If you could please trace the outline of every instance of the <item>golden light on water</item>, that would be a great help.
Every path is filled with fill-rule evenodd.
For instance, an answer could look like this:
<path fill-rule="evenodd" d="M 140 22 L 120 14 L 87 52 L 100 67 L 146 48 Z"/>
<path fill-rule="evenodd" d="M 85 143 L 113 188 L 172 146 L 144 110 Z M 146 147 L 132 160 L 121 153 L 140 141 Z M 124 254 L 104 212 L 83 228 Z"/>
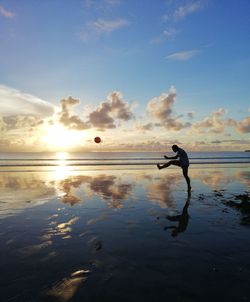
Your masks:
<path fill-rule="evenodd" d="M 57 152 L 56 155 L 56 157 L 58 161 L 58 165 L 63 166 L 67 165 L 67 159 L 69 159 L 69 154 L 66 152 Z"/>
<path fill-rule="evenodd" d="M 55 158 L 56 156 L 56 165 L 53 172 L 50 173 L 52 173 L 55 180 L 59 180 L 63 179 L 69 175 L 70 171 L 71 171 L 75 168 L 73 166 L 69 165 L 70 154 L 66 152 L 57 152 Z"/>

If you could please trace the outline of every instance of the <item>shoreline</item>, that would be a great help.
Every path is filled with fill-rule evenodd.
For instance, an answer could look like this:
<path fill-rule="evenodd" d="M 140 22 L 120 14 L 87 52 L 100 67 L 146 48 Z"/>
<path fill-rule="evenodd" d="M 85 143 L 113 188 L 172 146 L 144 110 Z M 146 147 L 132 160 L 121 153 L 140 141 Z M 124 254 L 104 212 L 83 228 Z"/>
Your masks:
<path fill-rule="evenodd" d="M 153 171 L 156 167 L 156 163 L 115 163 L 106 164 L 89 164 L 67 165 L 68 164 L 61 165 L 57 164 L 57 165 L 52 164 L 50 165 L 39 164 L 35 165 L 34 164 L 26 165 L 0 165 L 0 173 L 15 172 L 54 172 L 59 171 L 67 173 L 68 172 L 77 172 L 91 170 L 89 171 L 110 170 L 134 170 L 132 171 L 139 170 L 145 170 L 149 169 Z M 215 162 L 203 163 L 205 162 L 199 163 L 191 163 L 189 167 L 189 171 L 193 169 L 199 169 L 200 167 L 209 168 L 242 168 L 244 169 L 250 167 L 250 162 L 233 162 Z M 179 167 L 172 166 L 163 170 L 179 170 Z M 158 163 L 164 163 L 162 160 Z M 34 169 L 31 168 L 34 167 Z"/>

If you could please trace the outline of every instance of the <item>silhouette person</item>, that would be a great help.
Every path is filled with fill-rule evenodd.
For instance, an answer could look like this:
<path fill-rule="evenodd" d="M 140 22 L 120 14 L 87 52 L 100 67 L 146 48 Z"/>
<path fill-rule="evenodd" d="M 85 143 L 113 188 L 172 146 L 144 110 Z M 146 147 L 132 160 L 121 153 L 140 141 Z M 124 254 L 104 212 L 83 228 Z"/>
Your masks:
<path fill-rule="evenodd" d="M 164 230 L 169 229 L 173 229 L 172 233 L 172 237 L 175 237 L 180 233 L 185 231 L 188 225 L 189 219 L 188 208 L 190 204 L 190 199 L 191 193 L 189 193 L 188 196 L 187 200 L 183 208 L 182 213 L 183 214 L 171 216 L 167 216 L 167 220 L 175 222 L 178 221 L 178 225 L 176 226 L 168 226 L 164 228 Z"/>
<path fill-rule="evenodd" d="M 174 145 L 173 144 L 172 149 L 176 154 L 177 151 L 177 154 L 175 156 L 171 157 L 169 157 L 165 155 L 164 156 L 165 159 L 174 159 L 167 163 L 160 165 L 161 164 L 157 164 L 158 169 L 161 169 L 169 167 L 171 165 L 175 165 L 181 167 L 183 172 L 183 175 L 186 181 L 189 193 L 191 190 L 190 179 L 188 175 L 188 173 L 189 161 L 187 153 L 182 149 L 177 146 L 178 145 Z M 178 160 L 176 159 L 179 158 Z"/>

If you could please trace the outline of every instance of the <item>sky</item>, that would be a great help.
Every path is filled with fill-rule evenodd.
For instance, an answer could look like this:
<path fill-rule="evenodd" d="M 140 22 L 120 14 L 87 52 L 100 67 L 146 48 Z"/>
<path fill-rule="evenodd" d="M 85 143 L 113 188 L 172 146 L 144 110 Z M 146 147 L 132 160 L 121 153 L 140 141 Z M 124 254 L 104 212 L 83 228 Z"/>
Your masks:
<path fill-rule="evenodd" d="M 29 0 L 0 0 L 0 152 L 95 151 L 168 151 L 172 144 L 177 144 L 190 151 L 238 151 L 250 149 L 250 2 L 246 0 L 76 0 L 45 0 L 41 1 Z M 96 135 L 102 139 L 100 145 L 93 142 Z"/>

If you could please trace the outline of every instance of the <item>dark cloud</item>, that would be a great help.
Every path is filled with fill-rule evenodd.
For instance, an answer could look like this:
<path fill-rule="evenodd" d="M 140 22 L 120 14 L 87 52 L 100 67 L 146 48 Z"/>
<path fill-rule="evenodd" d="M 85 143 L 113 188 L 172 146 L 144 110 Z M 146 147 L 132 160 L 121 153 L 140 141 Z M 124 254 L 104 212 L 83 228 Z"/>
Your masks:
<path fill-rule="evenodd" d="M 190 123 L 182 123 L 180 120 L 180 116 L 175 116 L 173 112 L 173 106 L 176 100 L 176 91 L 175 87 L 171 87 L 168 93 L 167 94 L 163 94 L 158 97 L 153 98 L 148 104 L 147 110 L 150 116 L 155 119 L 159 121 L 161 126 L 164 127 L 169 130 L 173 130 L 178 131 L 191 125 Z"/>
<path fill-rule="evenodd" d="M 236 128 L 236 130 L 240 133 L 250 133 L 250 116 L 247 117 L 241 121 L 237 123 Z"/>
<path fill-rule="evenodd" d="M 14 115 L 12 116 L 3 116 L 0 121 L 0 127 L 1 131 L 7 131 L 16 129 L 27 128 L 33 128 L 43 124 L 43 120 L 38 116 L 30 115 Z"/>
<path fill-rule="evenodd" d="M 114 118 L 110 116 L 110 108 L 109 104 L 105 103 L 101 103 L 101 105 L 94 111 L 89 114 L 89 120 L 92 125 L 97 128 L 101 129 L 105 129 L 116 128 L 114 121 Z"/>
<path fill-rule="evenodd" d="M 215 140 L 210 142 L 213 144 L 221 144 L 223 142 L 220 140 Z"/>
<path fill-rule="evenodd" d="M 131 119 L 132 119 L 133 115 L 129 106 L 126 102 L 124 102 L 122 98 L 122 94 L 119 92 L 114 92 L 110 94 L 109 93 L 107 100 L 107 101 L 101 103 L 99 107 L 95 110 L 89 114 L 89 122 L 92 126 L 102 130 L 105 129 L 116 128 L 116 122 L 115 124 L 116 119 L 120 121 L 127 121 Z"/>
<path fill-rule="evenodd" d="M 59 118 L 59 122 L 63 124 L 67 128 L 75 130 L 81 130 L 88 129 L 91 127 L 99 128 L 97 129 L 102 130 L 116 128 L 117 121 L 127 121 L 132 119 L 133 115 L 129 106 L 122 98 L 122 94 L 118 92 L 114 92 L 109 94 L 106 101 L 102 102 L 96 109 L 89 113 L 85 122 L 79 116 L 72 114 L 72 108 L 80 103 L 80 101 L 71 97 L 61 100 L 61 110 L 58 114 Z"/>
<path fill-rule="evenodd" d="M 225 139 L 227 140 L 223 139 L 225 140 L 218 140 L 210 142 L 212 143 L 219 143 L 228 144 L 226 143 L 237 145 L 249 145 L 250 143 L 250 139 Z"/>
<path fill-rule="evenodd" d="M 199 133 L 216 133 L 214 134 L 224 133 L 226 127 L 234 127 L 234 129 L 238 132 L 243 134 L 248 133 L 250 132 L 250 116 L 249 116 L 238 122 L 235 119 L 231 118 L 227 118 L 225 117 L 226 113 L 225 109 L 222 108 L 215 111 L 209 116 L 204 118 L 202 121 L 194 123 L 192 128 L 196 130 Z"/>
<path fill-rule="evenodd" d="M 153 123 L 149 123 L 142 125 L 138 125 L 136 126 L 137 130 L 141 131 L 142 132 L 148 131 L 153 129 L 153 125 L 154 127 Z"/>
<path fill-rule="evenodd" d="M 223 117 L 226 115 L 226 110 L 222 108 L 220 108 L 212 113 L 210 116 L 204 118 L 202 121 L 194 123 L 192 128 L 199 133 L 213 133 L 217 134 L 222 133 L 224 132 L 226 127 L 232 127 L 237 125 L 235 124 L 237 124 L 235 120 L 231 118 L 227 118 Z"/>
<path fill-rule="evenodd" d="M 84 130 L 90 128 L 90 125 L 86 122 L 82 121 L 77 115 L 71 115 L 71 111 L 74 106 L 79 104 L 81 102 L 77 99 L 75 99 L 71 97 L 67 98 L 69 99 L 62 99 L 61 102 L 61 110 L 58 114 L 60 123 L 61 123 L 66 127 L 73 130 Z"/>

